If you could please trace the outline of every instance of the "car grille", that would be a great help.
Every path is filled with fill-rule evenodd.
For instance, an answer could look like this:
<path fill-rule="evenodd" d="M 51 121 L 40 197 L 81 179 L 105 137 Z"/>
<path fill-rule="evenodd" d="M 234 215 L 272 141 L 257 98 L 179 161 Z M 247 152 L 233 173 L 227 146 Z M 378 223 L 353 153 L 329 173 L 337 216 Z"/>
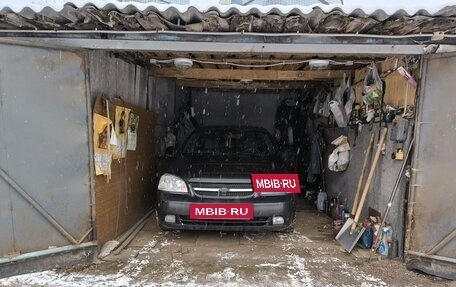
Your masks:
<path fill-rule="evenodd" d="M 182 215 L 178 217 L 178 222 L 182 224 L 189 225 L 202 225 L 202 226 L 206 225 L 219 226 L 264 226 L 272 224 L 272 219 L 267 217 L 259 217 L 252 220 L 199 220 L 191 219 L 187 216 L 182 216 Z"/>
<path fill-rule="evenodd" d="M 252 196 L 253 192 L 252 185 L 249 183 L 190 183 L 190 187 L 197 196 L 205 198 L 248 198 Z"/>

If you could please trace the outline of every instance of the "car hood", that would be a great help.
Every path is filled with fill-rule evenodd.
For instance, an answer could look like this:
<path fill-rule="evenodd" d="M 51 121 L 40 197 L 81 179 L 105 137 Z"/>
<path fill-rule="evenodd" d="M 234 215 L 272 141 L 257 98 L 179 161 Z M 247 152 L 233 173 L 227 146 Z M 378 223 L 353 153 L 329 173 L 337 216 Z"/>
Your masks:
<path fill-rule="evenodd" d="M 175 174 L 185 179 L 196 178 L 250 178 L 251 173 L 277 173 L 277 167 L 272 157 L 233 156 L 181 156 L 167 163 L 167 172 Z"/>

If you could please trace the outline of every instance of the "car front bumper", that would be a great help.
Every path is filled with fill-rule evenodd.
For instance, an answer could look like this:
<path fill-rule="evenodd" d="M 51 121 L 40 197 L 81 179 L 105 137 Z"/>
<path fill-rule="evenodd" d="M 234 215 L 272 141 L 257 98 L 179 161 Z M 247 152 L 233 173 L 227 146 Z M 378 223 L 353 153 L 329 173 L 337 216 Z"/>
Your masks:
<path fill-rule="evenodd" d="M 287 229 L 294 219 L 296 199 L 294 195 L 264 196 L 240 200 L 226 199 L 215 200 L 204 199 L 183 195 L 168 194 L 162 193 L 159 198 L 158 207 L 159 224 L 162 229 L 177 230 L 206 230 L 229 231 L 282 231 Z M 190 219 L 190 203 L 249 203 L 253 204 L 254 214 L 252 220 L 200 220 Z M 273 224 L 273 217 L 281 216 L 284 220 L 284 224 Z M 175 222 L 165 222 L 165 215 L 170 215 L 175 217 Z"/>

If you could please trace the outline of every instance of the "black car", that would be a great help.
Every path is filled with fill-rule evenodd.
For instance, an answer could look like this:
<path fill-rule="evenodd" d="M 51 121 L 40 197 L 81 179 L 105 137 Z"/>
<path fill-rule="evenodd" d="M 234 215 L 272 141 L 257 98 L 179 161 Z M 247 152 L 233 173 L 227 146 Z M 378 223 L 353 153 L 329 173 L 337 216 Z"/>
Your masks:
<path fill-rule="evenodd" d="M 285 173 L 280 167 L 280 161 L 273 139 L 266 129 L 254 127 L 205 127 L 195 131 L 190 135 L 181 149 L 171 158 L 162 164 L 161 175 L 158 186 L 158 218 L 160 227 L 164 230 L 209 230 L 232 231 L 280 231 L 289 232 L 293 231 L 295 221 L 296 195 L 283 192 L 255 193 L 252 189 L 251 174 L 264 174 Z M 250 216 L 229 218 L 223 216 L 217 217 L 217 213 L 225 213 L 223 206 L 235 206 L 234 212 L 238 212 L 237 205 L 241 208 L 246 205 L 252 209 Z M 201 206 L 218 207 L 222 206 L 222 209 L 197 210 Z M 204 217 L 204 212 L 211 214 L 211 218 Z M 203 216 L 195 216 L 195 205 L 198 214 Z"/>

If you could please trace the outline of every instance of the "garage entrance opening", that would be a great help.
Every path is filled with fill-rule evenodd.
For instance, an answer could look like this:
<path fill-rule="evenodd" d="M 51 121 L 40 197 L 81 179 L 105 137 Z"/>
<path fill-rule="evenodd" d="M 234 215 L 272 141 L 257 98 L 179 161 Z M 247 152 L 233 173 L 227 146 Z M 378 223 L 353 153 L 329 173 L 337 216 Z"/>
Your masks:
<path fill-rule="evenodd" d="M 406 260 L 408 267 L 454 279 L 454 223 L 446 219 L 455 217 L 447 192 L 454 184 L 451 176 L 441 176 L 436 170 L 451 170 L 444 151 L 434 148 L 426 135 L 441 136 L 440 144 L 450 151 L 452 106 L 446 96 L 453 89 L 451 81 L 445 80 L 453 71 L 455 36 L 454 7 L 422 7 L 378 9 L 340 6 L 285 7 L 178 7 L 174 5 L 110 3 L 103 7 L 87 3 L 24 7 L 20 3 L 0 8 L 0 55 L 7 67 L 0 74 L 2 133 L 0 140 L 0 191 L 3 198 L 1 223 L 0 265 L 6 266 L 2 274 L 21 273 L 16 264 L 48 254 L 75 254 L 66 264 L 91 260 L 102 245 L 115 244 L 118 255 L 143 231 L 149 232 L 147 243 L 139 249 L 152 254 L 169 239 L 185 255 L 185 240 L 194 243 L 208 235 L 206 243 L 227 252 L 213 237 L 235 238 L 238 250 L 257 252 L 262 248 L 240 244 L 262 236 L 281 260 L 270 262 L 251 261 L 251 265 L 280 267 L 287 262 L 282 277 L 300 277 L 299 284 L 311 281 L 302 267 L 311 260 L 298 250 L 309 242 L 322 253 L 328 242 L 349 252 Z M 351 242 L 332 241 L 343 229 L 357 235 Z M 27 152 L 35 152 L 35 144 L 41 160 L 31 162 Z M 429 236 L 425 229 L 434 224 L 438 230 Z M 29 233 L 47 235 L 30 242 Z M 273 190 L 260 190 L 251 181 L 259 176 L 260 187 Z M 333 263 L 349 255 L 341 252 L 337 259 L 325 258 Z M 290 254 L 290 240 L 299 244 Z M 233 277 L 230 269 L 220 276 Z M 26 75 L 29 86 L 18 75 Z M 168 250 L 175 265 L 173 250 Z"/>

